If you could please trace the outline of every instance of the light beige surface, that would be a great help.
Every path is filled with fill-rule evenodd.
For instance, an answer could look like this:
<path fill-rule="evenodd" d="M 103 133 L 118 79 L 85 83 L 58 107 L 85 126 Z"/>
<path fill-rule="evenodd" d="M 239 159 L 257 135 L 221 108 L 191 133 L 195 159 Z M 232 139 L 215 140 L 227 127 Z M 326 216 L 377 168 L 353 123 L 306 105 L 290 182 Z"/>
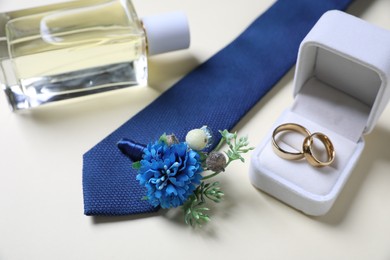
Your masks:
<path fill-rule="evenodd" d="M 253 188 L 248 179 L 249 163 L 232 165 L 220 180 L 227 195 L 224 201 L 212 209 L 213 221 L 199 230 L 194 230 L 182 223 L 182 218 L 174 210 L 146 218 L 123 217 L 111 218 L 94 218 L 84 216 L 81 184 L 82 154 L 104 137 L 153 100 L 163 91 L 198 64 L 212 55 L 231 41 L 256 17 L 272 4 L 272 0 L 215 0 L 211 1 L 201 0 L 134 0 L 140 16 L 166 11 L 183 10 L 189 15 L 192 37 L 192 44 L 190 50 L 150 58 L 150 87 L 133 91 L 126 90 L 76 103 L 44 109 L 25 114 L 14 114 L 8 110 L 4 94 L 0 93 L 0 260 L 32 259 L 251 259 L 390 259 L 390 105 L 385 111 L 373 132 L 366 137 L 366 146 L 361 159 L 341 195 L 328 215 L 314 218 L 305 215 Z M 290 71 L 265 98 L 260 101 L 241 121 L 236 128 L 242 135 L 248 135 L 252 144 L 257 145 L 279 115 L 292 100 L 293 71 Z M 349 9 L 350 13 L 390 30 L 390 0 L 377 1 L 357 0 Z M 46 0 L 0 0 L 0 12 L 8 9 L 54 1 Z"/>

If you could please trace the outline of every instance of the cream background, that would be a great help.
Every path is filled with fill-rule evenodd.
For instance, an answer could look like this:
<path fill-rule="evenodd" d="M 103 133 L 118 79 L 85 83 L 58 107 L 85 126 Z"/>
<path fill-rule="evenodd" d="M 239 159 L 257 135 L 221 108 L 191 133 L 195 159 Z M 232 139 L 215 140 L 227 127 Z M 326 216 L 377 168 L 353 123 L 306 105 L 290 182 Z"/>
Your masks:
<path fill-rule="evenodd" d="M 390 259 L 390 155 L 388 147 L 390 143 L 390 106 L 385 110 L 373 132 L 366 136 L 366 146 L 360 161 L 330 213 L 322 217 L 309 217 L 285 205 L 253 187 L 248 180 L 249 156 L 246 164 L 232 164 L 220 180 L 227 195 L 224 201 L 212 209 L 213 221 L 201 229 L 194 230 L 182 223 L 182 216 L 173 210 L 145 218 L 130 217 L 96 218 L 84 216 L 81 183 L 82 154 L 153 100 L 161 93 L 198 64 L 208 58 L 231 41 L 254 19 L 272 4 L 272 0 L 215 0 L 211 1 L 155 0 L 133 0 L 140 16 L 166 11 L 183 10 L 189 15 L 192 42 L 190 50 L 150 58 L 150 88 L 127 90 L 48 109 L 38 109 L 30 113 L 16 114 L 8 110 L 4 94 L 0 94 L 0 260 L 29 259 L 203 259 Z M 252 144 L 257 146 L 280 114 L 292 101 L 293 69 L 241 120 L 235 129 L 242 135 L 248 135 Z M 357 0 L 349 7 L 348 12 L 390 30 L 390 0 Z M 53 2 L 53 0 L 1 0 L 0 11 Z"/>

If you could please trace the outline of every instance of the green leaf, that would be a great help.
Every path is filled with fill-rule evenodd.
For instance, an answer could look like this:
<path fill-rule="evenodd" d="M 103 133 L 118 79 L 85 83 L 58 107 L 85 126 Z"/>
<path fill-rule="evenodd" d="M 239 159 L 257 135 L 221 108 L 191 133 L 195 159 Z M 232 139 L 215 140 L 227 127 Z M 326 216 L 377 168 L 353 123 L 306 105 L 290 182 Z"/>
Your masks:
<path fill-rule="evenodd" d="M 205 152 L 197 151 L 196 151 L 199 155 L 200 156 L 200 160 L 201 162 L 205 162 L 207 158 L 207 154 Z"/>
<path fill-rule="evenodd" d="M 164 134 L 160 136 L 159 141 L 164 143 L 167 144 L 168 142 L 166 133 L 164 133 Z"/>
<path fill-rule="evenodd" d="M 138 162 L 135 162 L 132 164 L 132 168 L 138 170 L 141 168 L 141 162 L 140 161 L 136 161 Z"/>
<path fill-rule="evenodd" d="M 231 133 L 226 129 L 222 131 L 219 131 L 222 136 L 222 137 L 226 142 L 230 147 L 231 141 L 232 139 L 233 141 L 236 137 L 236 133 Z"/>

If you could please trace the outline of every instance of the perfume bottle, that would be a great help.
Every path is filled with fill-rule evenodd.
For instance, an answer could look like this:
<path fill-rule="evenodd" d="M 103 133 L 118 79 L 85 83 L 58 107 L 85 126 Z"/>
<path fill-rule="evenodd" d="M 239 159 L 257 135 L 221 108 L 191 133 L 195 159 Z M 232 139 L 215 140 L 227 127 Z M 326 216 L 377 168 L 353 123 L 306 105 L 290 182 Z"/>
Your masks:
<path fill-rule="evenodd" d="M 13 110 L 21 110 L 35 107 L 54 102 L 127 87 L 138 86 L 143 86 L 147 84 L 147 55 L 153 55 L 170 51 L 189 48 L 189 34 L 188 23 L 185 15 L 179 12 L 147 17 L 139 19 L 130 0 L 85 0 L 68 2 L 35 8 L 4 13 L 0 14 L 0 83 Z"/>

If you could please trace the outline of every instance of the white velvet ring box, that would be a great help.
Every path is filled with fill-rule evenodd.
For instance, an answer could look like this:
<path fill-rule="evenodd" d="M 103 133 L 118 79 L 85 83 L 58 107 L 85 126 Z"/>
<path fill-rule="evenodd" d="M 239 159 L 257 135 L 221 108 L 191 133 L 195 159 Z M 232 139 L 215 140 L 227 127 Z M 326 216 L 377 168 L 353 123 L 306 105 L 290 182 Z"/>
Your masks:
<path fill-rule="evenodd" d="M 375 26 L 355 17 L 339 11 L 329 11 L 323 15 L 302 42 L 299 50 L 294 83 L 294 103 L 279 118 L 264 140 L 255 150 L 252 155 L 249 176 L 253 185 L 297 209 L 309 215 L 322 215 L 327 213 L 333 204 L 350 175 L 364 148 L 364 140 L 363 135 L 368 134 L 373 128 L 388 102 L 390 95 L 389 79 L 390 75 L 390 32 Z M 335 161 L 329 166 L 319 168 L 311 166 L 305 159 L 294 161 L 280 158 L 273 151 L 271 141 L 273 130 L 279 125 L 285 123 L 294 123 L 302 125 L 312 133 L 320 132 L 328 136 L 333 143 L 336 153 Z M 282 138 L 283 145 L 292 149 L 302 147 L 303 135 L 295 135 L 288 132 Z"/>

